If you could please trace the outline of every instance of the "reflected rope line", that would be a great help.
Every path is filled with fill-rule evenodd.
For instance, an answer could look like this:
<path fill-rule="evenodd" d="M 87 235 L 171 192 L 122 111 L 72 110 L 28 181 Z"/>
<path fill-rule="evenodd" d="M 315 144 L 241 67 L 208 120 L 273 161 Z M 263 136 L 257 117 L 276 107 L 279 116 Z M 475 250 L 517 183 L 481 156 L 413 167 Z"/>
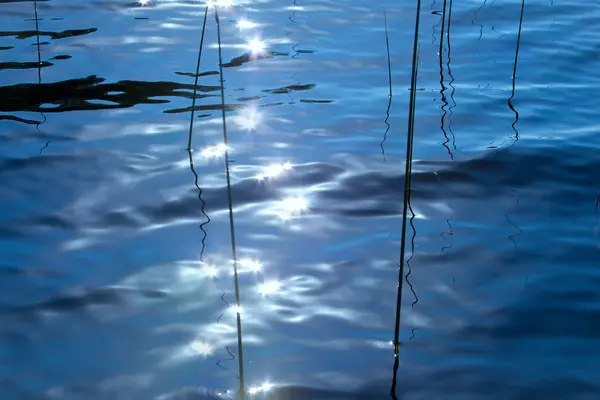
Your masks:
<path fill-rule="evenodd" d="M 202 245 L 200 253 L 200 260 L 202 263 L 206 246 L 207 232 L 204 227 L 212 221 L 205 211 L 206 203 L 202 197 L 203 192 L 198 183 L 199 178 L 194 166 L 192 143 L 193 137 L 193 130 L 198 82 L 200 70 L 201 59 L 208 13 L 208 6 L 205 7 L 204 18 L 200 41 L 199 46 L 196 69 L 193 92 L 192 99 L 191 115 L 190 119 L 188 139 L 188 145 L 187 149 L 189 158 L 190 168 L 194 176 L 194 183 L 198 191 L 198 198 L 201 202 L 201 213 L 206 217 L 206 221 L 200 224 L 199 227 L 203 234 L 201 242 Z"/>
<path fill-rule="evenodd" d="M 457 106 L 456 102 L 454 98 L 456 87 L 452 84 L 456 81 L 451 71 L 451 34 L 451 25 L 452 7 L 453 1 L 451 0 L 449 1 L 448 14 L 447 43 L 448 51 L 447 60 L 447 64 L 448 74 L 450 77 L 449 85 L 452 89 L 450 93 L 450 99 L 453 103 L 448 108 L 448 130 L 452 137 L 452 145 L 455 151 L 458 151 L 456 145 L 456 138 L 451 126 L 453 111 L 451 110 Z"/>
<path fill-rule="evenodd" d="M 41 65 L 42 67 L 41 58 L 41 49 L 40 38 L 39 21 L 37 4 L 37 0 L 34 0 L 34 13 L 36 33 L 38 65 L 37 66 L 38 82 L 38 86 L 41 86 Z M 47 121 L 47 119 L 43 112 L 40 111 L 41 116 L 43 117 L 43 121 L 36 123 L 36 129 L 39 134 L 39 126 Z M 50 142 L 49 140 L 45 145 L 45 146 L 40 149 L 40 155 L 48 146 Z"/>
<path fill-rule="evenodd" d="M 515 121 L 510 125 L 515 134 L 513 143 L 503 150 L 506 150 L 514 146 L 519 139 L 519 133 L 515 126 L 518 122 L 519 118 L 519 114 L 512 104 L 515 94 L 516 80 L 518 57 L 520 45 L 522 26 L 524 14 L 525 0 L 522 0 L 517 40 L 516 44 L 515 57 L 513 67 L 513 71 L 511 79 L 512 81 L 512 88 L 511 95 L 508 100 L 508 106 L 510 110 L 514 112 L 515 116 Z"/>
<path fill-rule="evenodd" d="M 522 229 L 520 228 L 509 219 L 508 212 L 507 214 L 506 212 L 505 217 L 508 223 L 516 229 L 518 230 L 518 233 L 509 235 L 508 239 L 513 242 L 515 250 L 517 249 L 517 243 L 514 238 L 522 234 Z M 520 203 L 520 195 L 517 191 L 513 189 L 508 189 L 512 192 L 517 196 L 516 204 L 514 208 L 515 212 L 518 207 Z"/>
<path fill-rule="evenodd" d="M 411 78 L 409 110 L 408 117 L 407 144 L 406 151 L 403 211 L 401 242 L 398 278 L 398 283 L 394 337 L 394 358 L 393 375 L 391 389 L 391 397 L 395 400 L 397 399 L 396 392 L 397 378 L 399 363 L 399 342 L 402 290 L 404 278 L 404 268 L 406 245 L 407 215 L 409 207 L 411 184 L 412 160 L 412 156 L 414 136 L 414 124 L 416 102 L 419 48 L 419 32 L 421 5 L 421 0 L 417 0 L 416 9 Z"/>
<path fill-rule="evenodd" d="M 224 82 L 221 37 L 220 23 L 217 6 L 215 8 L 215 19 L 217 27 L 220 80 L 220 88 L 221 92 L 223 140 L 225 148 L 225 164 L 228 194 L 228 200 L 231 243 L 233 260 L 235 295 L 237 308 L 236 313 L 238 340 L 238 361 L 240 388 L 240 399 L 244 400 L 245 396 L 244 374 L 243 365 L 243 352 L 242 331 L 240 311 L 240 303 L 239 284 L 237 262 L 237 256 L 233 210 L 232 193 L 230 171 L 230 164 L 228 150 L 228 141 L 225 108 Z"/>
<path fill-rule="evenodd" d="M 415 299 L 411 305 L 411 308 L 414 308 L 419 301 L 419 299 L 410 281 L 409 282 L 409 277 L 412 273 L 412 267 L 410 263 L 413 258 L 415 254 L 415 249 L 416 229 L 414 225 L 414 220 L 416 215 L 413 210 L 410 200 L 410 194 L 409 196 L 409 209 L 411 213 L 411 217 L 409 221 L 412 229 L 413 233 L 411 240 L 411 255 L 406 262 L 408 268 L 408 272 L 406 275 L 405 279 Z M 413 334 L 414 337 L 414 331 Z"/>
<path fill-rule="evenodd" d="M 446 149 L 451 159 L 454 160 L 454 156 L 451 150 L 448 146 L 450 140 L 448 136 L 447 132 L 444 127 L 445 123 L 445 118 L 447 115 L 447 110 L 448 102 L 445 95 L 446 87 L 444 84 L 443 65 L 443 52 L 444 34 L 446 14 L 446 8 L 447 0 L 444 0 L 443 5 L 443 10 L 440 24 L 441 24 L 440 40 L 438 53 L 439 55 L 440 77 L 440 84 L 441 88 L 440 92 L 441 96 L 442 104 L 441 108 L 443 112 L 441 118 L 441 122 L 440 129 L 442 130 L 445 140 L 442 144 Z"/>
<path fill-rule="evenodd" d="M 482 25 L 478 23 L 476 24 L 475 21 L 477 18 L 478 12 L 482 10 L 485 6 L 487 2 L 487 0 L 484 0 L 483 4 L 476 10 L 475 10 L 472 21 L 471 20 L 472 25 L 477 25 L 480 27 L 480 32 L 479 36 L 477 40 L 479 41 L 481 39 L 483 32 L 483 25 Z"/>
<path fill-rule="evenodd" d="M 386 111 L 386 117 L 384 121 L 387 127 L 386 128 L 383 139 L 380 144 L 382 154 L 384 162 L 386 162 L 386 158 L 384 145 L 387 140 L 387 135 L 391 127 L 391 126 L 388 122 L 390 115 L 390 111 L 392 103 L 392 99 L 393 95 L 392 90 L 392 84 L 391 61 L 387 21 L 387 17 L 385 11 L 384 12 L 385 38 L 387 54 L 388 73 L 389 97 L 388 103 Z"/>

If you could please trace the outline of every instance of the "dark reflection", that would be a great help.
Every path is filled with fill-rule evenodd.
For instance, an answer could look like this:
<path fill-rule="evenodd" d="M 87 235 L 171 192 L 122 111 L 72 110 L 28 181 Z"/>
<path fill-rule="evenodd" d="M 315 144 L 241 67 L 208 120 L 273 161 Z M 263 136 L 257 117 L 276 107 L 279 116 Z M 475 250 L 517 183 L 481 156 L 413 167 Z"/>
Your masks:
<path fill-rule="evenodd" d="M 515 251 L 517 248 L 517 243 L 515 239 L 514 238 L 522 234 L 522 229 L 517 226 L 509 217 L 509 213 L 505 213 L 505 217 L 507 221 L 511 226 L 517 230 L 517 233 L 509 235 L 508 238 L 514 245 Z M 519 205 L 520 199 L 520 195 L 516 190 L 512 189 L 509 190 L 514 193 L 515 193 L 516 197 L 516 203 L 514 208 L 515 212 Z"/>
<path fill-rule="evenodd" d="M 220 80 L 221 108 L 223 137 L 223 143 L 225 147 L 225 167 L 227 186 L 227 194 L 229 214 L 230 238 L 233 264 L 234 286 L 237 310 L 236 314 L 238 358 L 239 395 L 241 400 L 245 399 L 244 367 L 243 350 L 243 337 L 240 310 L 240 290 L 238 270 L 238 262 L 234 219 L 231 178 L 226 117 L 225 102 L 224 76 L 223 71 L 222 53 L 220 21 L 217 7 L 215 9 L 215 20 L 217 28 L 219 66 Z"/>
<path fill-rule="evenodd" d="M 136 289 L 109 287 L 87 288 L 76 294 L 64 294 L 58 295 L 31 305 L 20 307 L 16 307 L 15 311 L 24 312 L 71 312 L 84 309 L 87 307 L 97 305 L 122 305 L 126 304 L 127 297 L 139 297 L 151 299 L 163 299 L 169 296 L 165 291 L 150 289 Z"/>
<path fill-rule="evenodd" d="M 9 50 L 14 48 L 14 46 L 0 46 L 0 51 L 5 50 Z"/>
<path fill-rule="evenodd" d="M 298 84 L 296 85 L 292 85 L 275 89 L 269 89 L 263 90 L 261 91 L 273 94 L 287 94 L 296 91 L 303 91 L 312 89 L 317 86 L 314 84 L 308 84 L 300 85 L 302 84 Z"/>
<path fill-rule="evenodd" d="M 510 125 L 515 134 L 513 143 L 507 148 L 511 148 L 519 139 L 519 134 L 515 127 L 518 122 L 519 116 L 518 111 L 513 107 L 512 101 L 515 95 L 516 78 L 517 70 L 518 57 L 520 45 L 521 36 L 523 19 L 524 13 L 525 0 L 522 0 L 517 40 L 516 45 L 514 62 L 513 67 L 513 71 L 511 79 L 512 81 L 512 86 L 511 95 L 508 100 L 508 106 L 510 110 L 514 112 L 515 116 L 515 121 Z"/>
<path fill-rule="evenodd" d="M 49 59 L 52 60 L 66 60 L 72 58 L 72 56 L 68 55 L 58 55 L 51 58 Z"/>
<path fill-rule="evenodd" d="M 272 58 L 276 56 L 288 56 L 290 53 L 272 52 L 260 52 L 255 54 L 248 53 L 241 55 L 243 56 L 236 57 L 232 59 L 227 63 L 222 64 L 222 67 L 227 68 L 240 66 L 246 63 L 262 59 L 268 59 Z"/>
<path fill-rule="evenodd" d="M 207 220 L 198 225 L 203 234 L 201 242 L 200 260 L 202 263 L 206 244 L 207 233 L 204 227 L 211 221 L 205 210 L 206 204 L 202 197 L 203 192 L 198 183 L 198 176 L 195 170 L 194 165 L 192 144 L 193 136 L 193 129 L 195 110 L 195 106 L 198 81 L 199 76 L 201 76 L 200 71 L 201 60 L 206 27 L 208 11 L 208 6 L 205 7 L 204 17 L 200 40 L 196 67 L 193 96 L 192 97 L 192 107 L 191 111 L 187 150 L 189 156 L 190 168 L 194 176 L 194 184 L 198 191 L 198 198 L 201 203 L 201 212 Z"/>
<path fill-rule="evenodd" d="M 199 77 L 207 76 L 212 75 L 217 75 L 220 73 L 217 71 L 207 71 L 200 73 L 198 70 L 198 72 L 194 74 L 194 73 L 179 72 L 175 72 L 175 74 L 183 76 L 192 77 L 196 78 Z M 195 84 L 197 85 L 197 80 Z"/>
<path fill-rule="evenodd" d="M 391 127 L 388 122 L 390 115 L 390 111 L 392 103 L 392 99 L 393 95 L 392 90 L 391 60 L 389 43 L 389 39 L 386 13 L 384 12 L 385 37 L 387 58 L 388 72 L 388 84 L 389 88 L 388 103 L 386 110 L 386 117 L 384 121 L 386 128 L 384 133 L 383 138 L 380 144 L 382 155 L 384 162 L 386 162 L 385 149 L 384 145 L 387 139 L 387 135 Z"/>
<path fill-rule="evenodd" d="M 472 21 L 470 22 L 474 25 L 477 25 L 481 28 L 480 29 L 479 35 L 477 40 L 480 40 L 482 36 L 483 30 L 483 25 L 478 23 L 476 24 L 475 21 L 477 18 L 477 16 L 478 12 L 482 10 L 485 6 L 487 2 L 487 0 L 484 0 L 483 4 L 476 10 L 475 10 Z"/>
<path fill-rule="evenodd" d="M 88 29 L 72 30 L 67 30 L 60 32 L 55 32 L 39 31 L 39 36 L 47 36 L 54 40 L 86 35 L 96 32 L 98 28 L 92 28 Z M 38 30 L 34 30 L 32 31 L 0 31 L 0 37 L 14 37 L 17 39 L 26 39 L 32 37 L 38 36 Z"/>
<path fill-rule="evenodd" d="M 34 12 L 36 32 L 37 32 L 36 39 L 37 48 L 38 66 L 37 70 L 38 76 L 38 86 L 42 85 L 41 84 L 41 69 L 43 65 L 41 59 L 40 37 L 39 32 L 39 18 L 37 4 L 37 0 L 34 0 Z M 40 112 L 41 116 L 43 120 L 40 123 L 36 124 L 36 129 L 39 134 L 39 126 L 47 121 L 47 119 L 43 112 Z M 48 147 L 50 141 L 48 141 L 44 147 L 40 151 L 40 155 L 44 149 Z M 51 65 L 53 64 L 47 63 Z"/>
<path fill-rule="evenodd" d="M 447 41 L 448 52 L 447 59 L 447 64 L 448 74 L 450 77 L 449 86 L 451 87 L 450 98 L 452 104 L 448 108 L 448 121 L 448 131 L 450 132 L 452 139 L 452 145 L 455 151 L 457 151 L 456 142 L 456 137 L 451 128 L 453 108 L 457 106 L 456 102 L 454 98 L 456 88 L 453 84 L 455 80 L 450 67 L 451 63 L 451 24 L 452 10 L 453 0 L 449 0 L 448 11 L 448 18 Z"/>
<path fill-rule="evenodd" d="M 0 111 L 9 112 L 23 111 L 48 112 L 54 113 L 81 110 L 96 110 L 133 107 L 138 104 L 158 104 L 169 103 L 169 100 L 152 98 L 170 96 L 188 98 L 194 96 L 188 90 L 195 89 L 206 93 L 220 90 L 217 86 L 197 86 L 165 81 L 154 82 L 134 81 L 120 81 L 113 83 L 103 83 L 105 79 L 93 75 L 85 78 L 77 78 L 59 82 L 38 84 L 21 84 L 0 87 Z M 105 104 L 91 103 L 95 100 L 102 100 L 115 104 Z M 42 107 L 43 104 L 51 104 L 55 107 Z M 211 97 L 208 95 L 200 95 L 200 97 Z"/>
<path fill-rule="evenodd" d="M 398 281 L 394 337 L 393 343 L 394 347 L 394 358 L 392 382 L 390 391 L 391 397 L 395 400 L 397 399 L 396 390 L 397 379 L 399 364 L 399 348 L 400 344 L 399 339 L 401 315 L 402 297 L 402 290 L 404 278 L 404 268 L 406 248 L 407 214 L 410 205 L 413 152 L 417 84 L 419 51 L 419 27 L 420 19 L 421 1 L 417 0 L 413 49 L 410 94 L 408 118 L 407 139 L 405 165 L 404 187 L 402 217 L 402 226 Z"/>
<path fill-rule="evenodd" d="M 444 0 L 443 7 L 442 15 L 440 25 L 441 25 L 440 38 L 439 48 L 438 52 L 439 56 L 440 78 L 440 84 L 441 88 L 440 92 L 441 96 L 442 106 L 441 105 L 442 112 L 440 129 L 442 130 L 445 140 L 442 144 L 446 149 L 451 159 L 454 159 L 452 152 L 448 146 L 449 140 L 450 140 L 447 133 L 445 129 L 445 118 L 447 114 L 446 108 L 449 104 L 446 98 L 445 93 L 446 88 L 444 84 L 443 65 L 443 53 L 444 49 L 443 46 L 445 35 L 444 37 L 445 26 L 446 12 L 446 8 L 447 0 Z"/>
<path fill-rule="evenodd" d="M 55 65 L 49 62 L 0 62 L 0 70 L 17 69 L 29 69 L 49 67 Z"/>

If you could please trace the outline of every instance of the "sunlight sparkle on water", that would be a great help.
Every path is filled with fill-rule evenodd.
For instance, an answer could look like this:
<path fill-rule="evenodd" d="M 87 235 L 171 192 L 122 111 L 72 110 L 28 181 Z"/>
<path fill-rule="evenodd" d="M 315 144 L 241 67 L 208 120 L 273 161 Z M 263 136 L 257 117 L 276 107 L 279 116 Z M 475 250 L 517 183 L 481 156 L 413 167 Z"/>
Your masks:
<path fill-rule="evenodd" d="M 233 305 L 231 307 L 230 305 L 230 310 L 237 314 L 241 314 L 242 312 L 242 308 L 241 306 Z"/>
<path fill-rule="evenodd" d="M 238 21 L 236 25 L 237 25 L 238 29 L 242 30 L 255 28 L 256 27 L 259 25 L 255 23 L 247 20 L 246 19 L 242 19 Z"/>
<path fill-rule="evenodd" d="M 260 294 L 264 296 L 277 293 L 279 292 L 281 288 L 281 284 L 280 282 L 275 280 L 271 280 L 271 281 L 264 282 L 263 284 L 259 285 L 258 290 Z"/>
<path fill-rule="evenodd" d="M 196 341 L 191 344 L 191 348 L 198 354 L 203 355 L 201 356 L 207 357 L 213 354 L 214 349 L 213 348 L 210 344 L 204 341 Z"/>
<path fill-rule="evenodd" d="M 214 266 L 206 264 L 204 264 L 203 269 L 204 273 L 211 278 L 216 278 L 219 274 L 219 273 L 218 269 Z"/>
<path fill-rule="evenodd" d="M 282 164 L 272 164 L 267 166 L 263 168 L 263 173 L 256 175 L 256 179 L 260 181 L 271 178 L 275 178 L 279 176 L 286 171 L 290 170 L 293 166 L 288 162 Z"/>
<path fill-rule="evenodd" d="M 274 385 L 268 382 L 266 382 L 259 386 L 252 386 L 248 389 L 248 393 L 251 395 L 255 395 L 261 393 L 266 393 L 270 391 L 274 386 Z"/>
<path fill-rule="evenodd" d="M 217 158 L 222 157 L 229 148 L 223 144 L 218 144 L 218 145 L 206 147 L 201 151 L 201 156 L 205 158 Z"/>
<path fill-rule="evenodd" d="M 248 50 L 254 55 L 261 54 L 265 52 L 266 45 L 265 42 L 257 38 L 254 38 L 247 42 Z"/>
<path fill-rule="evenodd" d="M 243 269 L 252 272 L 256 273 L 261 272 L 263 267 L 261 263 L 257 260 L 247 259 L 249 258 L 245 258 L 238 261 L 238 265 Z M 239 272 L 243 272 L 245 271 L 241 271 Z"/>
<path fill-rule="evenodd" d="M 294 197 L 287 197 L 281 201 L 282 208 L 282 212 L 280 213 L 280 217 L 285 220 L 292 218 L 293 215 L 302 213 L 308 209 L 308 203 L 306 199 L 301 196 L 296 196 Z"/>
<path fill-rule="evenodd" d="M 240 127 L 245 130 L 249 132 L 255 130 L 262 121 L 262 116 L 255 107 L 252 107 L 247 109 L 242 110 L 234 116 L 234 122 Z"/>

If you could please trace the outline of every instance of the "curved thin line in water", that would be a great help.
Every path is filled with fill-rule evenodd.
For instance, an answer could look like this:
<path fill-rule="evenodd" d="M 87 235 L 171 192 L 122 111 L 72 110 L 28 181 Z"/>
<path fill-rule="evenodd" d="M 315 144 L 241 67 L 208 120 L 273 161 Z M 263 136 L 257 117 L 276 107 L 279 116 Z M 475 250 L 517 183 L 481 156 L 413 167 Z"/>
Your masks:
<path fill-rule="evenodd" d="M 390 390 L 392 399 L 397 399 L 396 392 L 397 379 L 399 364 L 399 341 L 400 325 L 402 293 L 402 289 L 404 278 L 404 269 L 406 246 L 407 217 L 411 186 L 412 157 L 414 134 L 416 98 L 417 88 L 418 63 L 420 50 L 419 45 L 419 32 L 421 5 L 421 0 L 417 0 L 416 5 L 415 26 L 413 48 L 411 77 L 410 98 L 408 116 L 407 143 L 406 151 L 405 170 L 403 210 L 401 242 L 398 278 L 398 284 L 394 336 L 394 359 L 392 383 Z"/>
<path fill-rule="evenodd" d="M 384 145 L 387 140 L 387 135 L 391 127 L 391 126 L 388 122 L 390 115 L 390 111 L 393 97 L 392 88 L 391 60 L 389 43 L 389 39 L 387 23 L 387 16 L 384 10 L 385 39 L 386 43 L 387 57 L 388 71 L 389 99 L 386 111 L 386 117 L 384 121 L 386 128 L 383 139 L 380 144 L 381 149 L 384 162 L 386 162 L 385 150 Z"/>
<path fill-rule="evenodd" d="M 448 130 L 452 137 L 452 144 L 455 151 L 457 151 L 455 134 L 453 132 L 451 126 L 452 117 L 453 113 L 452 109 L 456 107 L 457 104 L 454 98 L 456 87 L 452 84 L 456 81 L 451 71 L 451 40 L 450 31 L 451 25 L 452 7 L 453 1 L 451 0 L 449 2 L 448 16 L 447 43 L 448 49 L 447 64 L 448 74 L 451 79 L 449 85 L 452 89 L 450 94 L 450 98 L 453 104 L 447 108 L 449 113 L 448 118 Z"/>
<path fill-rule="evenodd" d="M 196 100 L 198 83 L 203 45 L 204 39 L 207 20 L 208 10 L 208 5 L 205 8 L 204 18 L 201 35 L 198 52 L 197 62 L 192 100 L 192 105 L 190 121 L 188 139 L 188 145 L 187 149 L 189 153 L 192 151 L 193 126 L 194 122 Z"/>
<path fill-rule="evenodd" d="M 442 103 L 441 110 L 442 108 L 443 113 L 441 117 L 441 122 L 440 129 L 442 130 L 445 140 L 442 144 L 446 149 L 451 159 L 454 160 L 454 156 L 451 150 L 448 146 L 449 138 L 447 133 L 444 127 L 445 123 L 445 118 L 447 114 L 446 108 L 449 104 L 446 98 L 445 93 L 446 88 L 444 84 L 443 67 L 443 53 L 444 33 L 446 13 L 446 6 L 447 0 L 444 0 L 442 16 L 440 22 L 441 26 L 440 39 L 439 49 L 438 51 L 439 55 L 440 75 L 440 83 L 441 89 L 440 91 Z"/>
<path fill-rule="evenodd" d="M 445 200 L 446 205 L 453 211 L 452 216 L 446 220 L 446 222 L 449 228 L 449 231 L 444 231 L 440 233 L 440 235 L 444 241 L 445 241 L 450 245 L 448 246 L 443 246 L 441 249 L 442 253 L 443 252 L 452 248 L 453 247 L 453 243 L 445 236 L 443 235 L 453 236 L 454 234 L 452 226 L 450 221 L 454 219 L 456 212 L 447 200 Z"/>
<path fill-rule="evenodd" d="M 226 370 L 226 368 L 221 365 L 222 362 L 227 361 L 231 361 L 235 360 L 235 358 L 234 354 L 230 351 L 229 346 L 226 346 L 225 348 L 227 352 L 230 356 L 232 358 L 222 359 L 221 359 L 216 362 L 216 366 Z M 239 374 L 238 377 L 239 379 Z M 243 397 L 243 394 L 242 395 Z"/>
<path fill-rule="evenodd" d="M 406 263 L 408 268 L 408 272 L 405 277 L 405 279 L 415 299 L 413 303 L 411 304 L 411 308 L 414 308 L 419 301 L 419 299 L 410 281 L 409 282 L 409 277 L 412 273 L 412 267 L 410 262 L 413 258 L 415 254 L 415 249 L 416 229 L 414 225 L 415 214 L 412 208 L 410 201 L 410 193 L 409 196 L 409 209 L 411 213 L 411 217 L 409 221 L 412 229 L 413 233 L 411 240 L 411 255 L 408 259 Z"/>
<path fill-rule="evenodd" d="M 478 40 L 480 40 L 482 36 L 483 30 L 483 25 L 479 24 L 480 23 L 475 24 L 475 19 L 476 21 L 478 12 L 482 10 L 485 6 L 487 2 L 487 0 L 484 0 L 483 4 L 474 12 L 473 18 L 471 22 L 473 25 L 477 25 L 480 26 L 480 34 L 478 38 Z"/>
<path fill-rule="evenodd" d="M 38 65 L 37 69 L 38 79 L 38 86 L 41 86 L 41 46 L 40 39 L 39 20 L 37 4 L 37 0 L 34 0 L 34 13 L 36 33 Z M 40 132 L 39 128 L 41 124 L 46 123 L 47 119 L 43 112 L 40 111 L 41 116 L 43 117 L 43 121 L 36 123 L 36 129 L 38 133 Z M 48 141 L 44 147 L 40 149 L 40 155 L 44 149 L 48 147 L 50 141 Z"/>
<path fill-rule="evenodd" d="M 511 95 L 508 100 L 508 108 L 515 113 L 515 119 L 511 126 L 512 129 L 515 133 L 513 144 L 502 150 L 506 150 L 514 146 L 519 139 L 519 133 L 515 126 L 518 122 L 519 118 L 519 115 L 517 111 L 513 106 L 512 101 L 515 95 L 516 79 L 518 59 L 520 44 L 524 11 L 525 4 L 525 0 L 522 0 L 521 5 L 521 9 L 518 32 L 513 69 L 512 78 L 512 88 Z"/>
<path fill-rule="evenodd" d="M 51 140 L 48 140 L 45 145 L 45 146 L 41 148 L 39 153 L 42 154 L 43 150 L 47 148 L 48 148 L 49 144 L 50 144 Z"/>
<path fill-rule="evenodd" d="M 206 247 L 207 232 L 204 227 L 209 224 L 211 220 L 205 210 L 206 204 L 202 196 L 203 195 L 203 191 L 200 187 L 198 182 L 199 178 L 194 166 L 193 155 L 193 151 L 188 151 L 189 161 L 191 170 L 194 176 L 194 184 L 198 191 L 198 198 L 201 203 L 201 212 L 204 216 L 207 219 L 199 225 L 200 230 L 202 231 L 203 235 L 201 242 L 200 260 L 202 263 L 204 254 Z"/>
<path fill-rule="evenodd" d="M 508 235 L 508 239 L 513 242 L 515 250 L 517 249 L 517 243 L 514 238 L 517 236 L 521 235 L 523 233 L 522 229 L 521 229 L 509 219 L 508 213 L 506 213 L 505 216 L 506 220 L 510 223 L 509 224 L 519 231 L 517 232 L 519 233 Z M 514 206 L 515 211 L 518 207 L 520 202 L 520 195 L 517 191 L 513 189 L 508 189 L 517 195 L 516 205 Z"/>
<path fill-rule="evenodd" d="M 204 252 L 206 247 L 207 232 L 204 227 L 212 221 L 205 211 L 206 203 L 202 197 L 203 192 L 198 183 L 199 179 L 194 167 L 192 143 L 196 100 L 202 53 L 208 12 L 208 6 L 205 7 L 204 18 L 201 35 L 198 52 L 192 100 L 191 114 L 189 128 L 188 141 L 188 145 L 187 149 L 189 158 L 190 168 L 194 176 L 194 183 L 198 191 L 198 198 L 201 202 L 201 211 L 207 220 L 199 225 L 199 227 L 203 234 L 201 251 L 200 254 L 200 261 L 203 261 Z"/>
<path fill-rule="evenodd" d="M 233 262 L 234 275 L 235 295 L 237 308 L 236 317 L 238 338 L 238 363 L 240 382 L 240 389 L 239 393 L 242 400 L 244 400 L 245 396 L 243 357 L 242 326 L 241 325 L 239 284 L 237 262 L 237 254 L 236 245 L 232 195 L 228 147 L 228 143 L 227 128 L 225 110 L 225 96 L 222 53 L 220 22 L 217 8 L 215 6 L 215 19 L 217 27 L 218 46 L 220 79 L 223 138 L 225 149 L 225 165 L 228 194 L 228 201 L 230 228 L 230 234 Z"/>

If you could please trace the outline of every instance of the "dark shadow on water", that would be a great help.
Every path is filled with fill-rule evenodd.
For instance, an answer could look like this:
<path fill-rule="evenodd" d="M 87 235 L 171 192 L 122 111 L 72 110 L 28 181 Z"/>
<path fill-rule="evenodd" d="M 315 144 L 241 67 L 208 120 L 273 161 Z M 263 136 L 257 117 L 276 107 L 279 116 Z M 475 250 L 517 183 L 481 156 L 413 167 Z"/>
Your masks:
<path fill-rule="evenodd" d="M 191 85 L 165 81 L 154 82 L 134 81 L 129 80 L 112 83 L 103 83 L 106 79 L 93 75 L 85 78 L 79 78 L 51 83 L 30 84 L 26 83 L 0 87 L 0 111 L 7 112 L 15 112 L 24 111 L 54 113 L 82 110 L 100 110 L 105 109 L 128 108 L 140 104 L 160 104 L 169 103 L 169 100 L 161 99 L 153 99 L 153 97 L 175 97 L 190 98 L 194 95 L 188 91 L 193 89 L 205 93 L 214 92 L 220 90 L 218 86 Z M 201 106 L 196 109 L 219 109 L 220 106 Z M 100 100 L 115 104 L 99 104 L 91 102 Z M 190 108 L 179 110 L 172 110 L 169 112 L 184 112 Z M 201 99 L 212 95 L 199 95 Z M 50 104 L 54 106 L 41 107 Z"/>

